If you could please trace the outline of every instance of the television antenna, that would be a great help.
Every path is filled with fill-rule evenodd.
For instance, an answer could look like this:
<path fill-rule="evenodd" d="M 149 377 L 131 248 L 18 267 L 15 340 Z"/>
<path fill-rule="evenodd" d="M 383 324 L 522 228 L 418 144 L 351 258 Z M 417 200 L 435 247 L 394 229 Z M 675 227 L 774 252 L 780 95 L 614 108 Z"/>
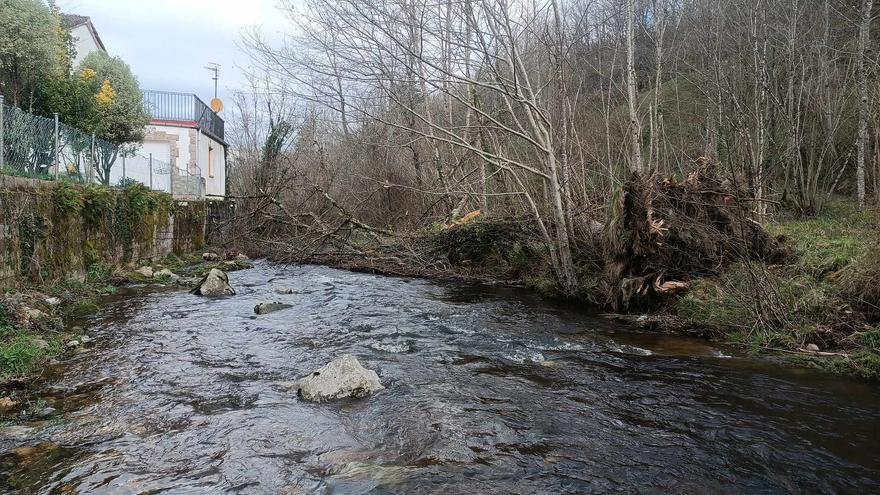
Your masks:
<path fill-rule="evenodd" d="M 214 97 L 211 102 L 211 106 L 214 112 L 220 113 L 223 109 L 223 102 L 218 97 L 218 85 L 220 68 L 220 64 L 209 62 L 204 68 L 213 73 L 212 79 L 214 82 Z"/>

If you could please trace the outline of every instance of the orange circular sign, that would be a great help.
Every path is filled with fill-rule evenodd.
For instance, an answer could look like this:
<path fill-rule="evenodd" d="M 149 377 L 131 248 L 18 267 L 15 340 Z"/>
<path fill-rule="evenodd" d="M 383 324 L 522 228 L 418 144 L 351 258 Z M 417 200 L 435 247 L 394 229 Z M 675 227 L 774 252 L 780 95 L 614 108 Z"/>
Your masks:
<path fill-rule="evenodd" d="M 214 112 L 219 113 L 223 111 L 224 107 L 223 101 L 218 98 L 213 98 L 211 101 L 211 107 Z"/>

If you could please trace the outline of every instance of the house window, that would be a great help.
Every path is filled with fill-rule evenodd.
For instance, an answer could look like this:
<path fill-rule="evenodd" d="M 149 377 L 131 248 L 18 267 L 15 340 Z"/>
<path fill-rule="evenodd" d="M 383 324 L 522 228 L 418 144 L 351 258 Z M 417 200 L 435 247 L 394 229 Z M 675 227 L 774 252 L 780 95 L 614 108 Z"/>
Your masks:
<path fill-rule="evenodd" d="M 214 148 L 211 146 L 209 146 L 208 151 L 208 176 L 212 178 L 214 177 Z"/>

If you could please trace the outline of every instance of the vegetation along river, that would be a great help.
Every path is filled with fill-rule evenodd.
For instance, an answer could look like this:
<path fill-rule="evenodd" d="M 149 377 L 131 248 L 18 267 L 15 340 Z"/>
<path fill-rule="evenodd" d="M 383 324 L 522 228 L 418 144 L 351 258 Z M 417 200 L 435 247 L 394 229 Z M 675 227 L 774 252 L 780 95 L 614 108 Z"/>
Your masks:
<path fill-rule="evenodd" d="M 552 305 L 524 292 L 349 273 L 321 267 L 296 267 L 258 262 L 255 268 L 230 274 L 239 295 L 220 299 L 199 298 L 182 291 L 139 289 L 119 296 L 88 323 L 95 345 L 60 365 L 43 393 L 58 413 L 50 419 L 0 429 L 0 491 L 16 493 L 469 493 L 877 493 L 880 488 L 880 387 L 813 371 L 779 367 L 703 341 L 640 333 L 611 321 L 569 308 Z M 323 404 L 305 403 L 281 385 L 303 375 L 348 352 L 379 373 L 386 389 L 370 397 Z M 256 303 L 274 300 L 291 303 L 295 307 L 259 317 L 252 312 Z M 287 288 L 294 293 L 280 296 L 275 290 Z"/>

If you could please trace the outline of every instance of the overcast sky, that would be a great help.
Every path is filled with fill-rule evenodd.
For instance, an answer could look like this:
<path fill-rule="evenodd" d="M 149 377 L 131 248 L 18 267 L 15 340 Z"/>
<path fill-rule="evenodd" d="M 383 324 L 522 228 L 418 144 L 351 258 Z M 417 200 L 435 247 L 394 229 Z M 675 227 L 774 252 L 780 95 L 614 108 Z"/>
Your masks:
<path fill-rule="evenodd" d="M 236 46 L 242 30 L 255 26 L 261 26 L 265 34 L 274 38 L 286 28 L 286 21 L 276 8 L 280 0 L 58 0 L 57 4 L 66 13 L 89 16 L 109 53 L 121 57 L 131 66 L 143 89 L 152 89 L 195 93 L 208 102 L 213 96 L 213 83 L 211 73 L 203 68 L 209 61 L 221 64 L 220 85 L 220 97 L 228 102 L 231 91 L 242 86 L 249 58 Z"/>

